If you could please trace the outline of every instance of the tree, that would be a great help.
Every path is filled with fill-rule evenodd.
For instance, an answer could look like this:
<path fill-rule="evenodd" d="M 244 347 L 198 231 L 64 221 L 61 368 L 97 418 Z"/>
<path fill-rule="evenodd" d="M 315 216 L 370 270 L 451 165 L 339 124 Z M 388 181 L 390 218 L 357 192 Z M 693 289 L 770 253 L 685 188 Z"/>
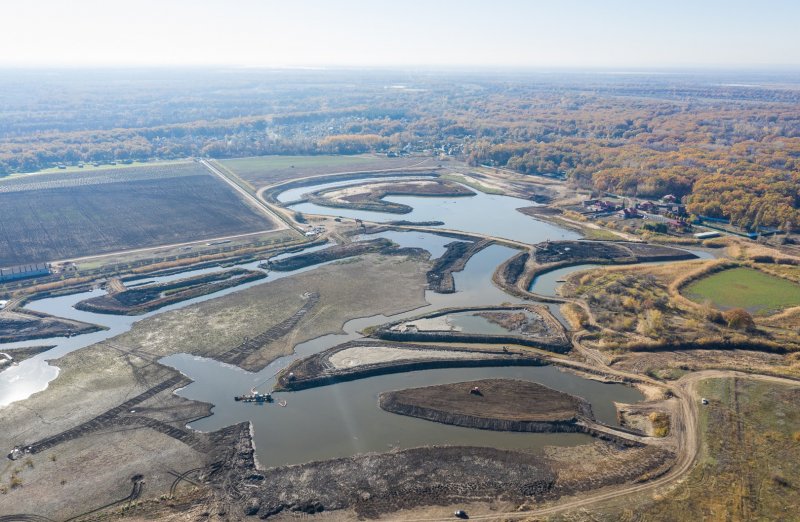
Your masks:
<path fill-rule="evenodd" d="M 740 330 L 751 331 L 755 330 L 755 324 L 752 315 L 742 308 L 736 308 L 727 311 L 723 314 L 728 327 Z"/>

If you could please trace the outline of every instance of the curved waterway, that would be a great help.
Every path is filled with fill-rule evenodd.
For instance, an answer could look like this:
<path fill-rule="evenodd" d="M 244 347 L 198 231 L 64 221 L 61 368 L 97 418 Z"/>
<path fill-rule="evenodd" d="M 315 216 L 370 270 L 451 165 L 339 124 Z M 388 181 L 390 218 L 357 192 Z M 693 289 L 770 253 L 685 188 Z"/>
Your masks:
<path fill-rule="evenodd" d="M 534 451 L 546 446 L 573 446 L 590 442 L 590 435 L 575 433 L 527 433 L 499 432 L 452 426 L 385 412 L 378 405 L 378 396 L 384 391 L 488 378 L 510 378 L 538 382 L 555 389 L 585 397 L 589 400 L 598 419 L 609 424 L 617 423 L 613 401 L 630 403 L 642 400 L 641 394 L 633 388 L 617 384 L 606 384 L 581 378 L 552 367 L 526 367 L 435 369 L 380 376 L 299 391 L 273 394 L 276 401 L 286 401 L 286 408 L 275 403 L 262 405 L 235 403 L 231 398 L 248 385 L 262 382 L 263 373 L 252 373 L 208 359 L 181 354 L 164 358 L 162 362 L 178 368 L 195 381 L 177 393 L 185 398 L 218 404 L 213 415 L 190 424 L 193 429 L 213 431 L 238 422 L 252 421 L 257 460 L 266 467 L 343 457 L 366 452 L 376 452 L 430 445 L 468 445 Z"/>
<path fill-rule="evenodd" d="M 582 237 L 577 233 L 552 224 L 537 220 L 521 213 L 517 209 L 536 205 L 530 201 L 509 196 L 493 195 L 477 192 L 475 196 L 450 198 L 410 196 L 393 196 L 384 198 L 385 201 L 399 203 L 410 206 L 413 210 L 407 214 L 399 214 L 327 207 L 308 202 L 291 205 L 291 209 L 305 213 L 327 215 L 377 222 L 404 220 L 416 222 L 444 221 L 443 228 L 487 235 L 533 244 L 548 240 L 570 240 Z M 306 193 L 316 189 L 321 186 L 303 188 Z"/>
<path fill-rule="evenodd" d="M 24 399 L 37 392 L 46 389 L 48 383 L 57 377 L 59 370 L 57 366 L 50 365 L 48 361 L 61 357 L 75 350 L 95 344 L 129 331 L 135 323 L 149 317 L 242 290 L 258 284 L 262 284 L 324 266 L 320 264 L 288 272 L 270 272 L 267 279 L 253 281 L 206 295 L 172 304 L 138 316 L 126 316 L 88 312 L 73 308 L 78 302 L 105 294 L 101 289 L 33 301 L 25 305 L 26 309 L 103 326 L 106 330 L 70 337 L 56 337 L 0 344 L 0 350 L 34 346 L 54 346 L 53 348 L 10 367 L 0 372 L 0 407 Z M 258 266 L 261 260 L 225 268 L 219 266 L 196 270 L 190 270 L 159 277 L 144 276 L 141 280 L 149 284 L 166 282 L 236 268 L 243 268 L 251 270 L 261 270 Z M 331 245 L 319 245 L 303 250 L 303 252 L 313 252 Z M 132 287 L 136 286 L 137 280 L 126 280 Z M 296 254 L 282 254 L 272 259 L 277 259 Z"/>
<path fill-rule="evenodd" d="M 435 444 L 486 445 L 501 448 L 535 450 L 546 445 L 578 445 L 592 440 L 585 434 L 544 434 L 506 433 L 451 426 L 387 413 L 379 409 L 376 399 L 382 391 L 484 378 L 505 377 L 535 381 L 589 399 L 598 419 L 613 425 L 617 422 L 613 402 L 634 402 L 644 398 L 635 389 L 617 384 L 604 384 L 560 371 L 553 367 L 531 367 L 439 369 L 380 376 L 301 391 L 276 394 L 276 401 L 286 400 L 286 407 L 237 403 L 232 398 L 254 386 L 262 390 L 271 389 L 276 374 L 294 360 L 362 336 L 358 332 L 368 327 L 445 308 L 522 302 L 492 285 L 491 278 L 495 268 L 518 251 L 494 244 L 473 256 L 462 271 L 454 274 L 456 292 L 452 294 L 426 293 L 427 306 L 388 318 L 381 315 L 350 320 L 343 327 L 344 333 L 324 336 L 296 345 L 294 354 L 280 358 L 255 374 L 223 363 L 186 354 L 176 354 L 159 360 L 191 377 L 195 382 L 176 392 L 183 396 L 216 404 L 210 416 L 192 423 L 192 428 L 208 432 L 243 420 L 253 422 L 257 458 L 263 465 L 271 466 L 351 455 L 357 453 Z M 320 267 L 316 265 L 291 272 L 270 272 L 268 278 L 171 305 L 136 317 L 97 314 L 73 309 L 75 303 L 104 293 L 100 290 L 38 300 L 27 305 L 30 309 L 105 326 L 109 330 L 67 338 L 55 338 L 0 345 L 0 349 L 53 344 L 57 346 L 0 373 L 0 406 L 23 399 L 45 388 L 58 374 L 58 368 L 47 363 L 72 351 L 124 333 L 138 321 L 148 317 Z M 492 235 L 533 243 L 549 239 L 576 239 L 578 234 L 531 218 L 515 210 L 532 204 L 526 200 L 480 194 L 467 198 L 398 197 L 390 199 L 410 205 L 415 211 L 401 218 L 416 221 L 444 220 L 447 228 Z M 359 238 L 387 237 L 402 246 L 428 249 L 435 259 L 453 239 L 426 233 L 393 231 Z M 398 219 L 398 215 L 298 206 L 296 210 L 382 221 Z M 146 277 L 147 282 L 163 282 L 223 269 L 211 268 L 203 270 L 192 270 L 161 277 Z M 257 270 L 257 262 L 237 266 Z M 322 185 L 301 188 L 305 192 L 321 189 Z"/>
<path fill-rule="evenodd" d="M 546 272 L 534 278 L 531 282 L 529 289 L 530 292 L 545 296 L 558 296 L 558 289 L 566 278 L 573 273 L 609 265 L 589 264 L 581 264 L 560 268 Z M 711 252 L 704 250 L 684 248 L 682 250 L 688 251 L 696 255 L 698 259 L 714 259 L 715 257 Z M 626 265 L 615 265 L 618 266 L 632 266 L 655 265 L 669 263 L 678 263 L 686 261 L 656 261 Z"/>
<path fill-rule="evenodd" d="M 73 351 L 105 340 L 129 331 L 136 322 L 149 317 L 242 290 L 251 287 L 319 268 L 327 262 L 287 272 L 271 271 L 266 279 L 255 281 L 170 305 L 139 316 L 123 316 L 95 313 L 74 309 L 75 303 L 104 294 L 100 289 L 38 300 L 29 303 L 25 308 L 59 317 L 63 317 L 104 326 L 107 330 L 70 337 L 57 337 L 0 344 L 0 350 L 24 347 L 54 345 L 52 349 L 25 360 L 0 372 L 0 407 L 24 399 L 37 392 L 46 389 L 48 383 L 57 377 L 59 368 L 46 362 L 61 357 Z M 463 306 L 479 300 L 486 300 L 488 304 L 497 304 L 506 301 L 518 302 L 492 285 L 490 281 L 494 268 L 517 252 L 509 248 L 495 245 L 480 252 L 471 259 L 464 271 L 454 275 L 459 291 L 453 294 L 438 294 L 426 291 L 426 299 L 431 304 L 414 312 L 448 306 Z M 417 247 L 426 249 L 440 255 L 452 238 L 417 232 L 386 232 L 361 238 L 386 237 L 404 247 Z M 142 277 L 153 284 L 229 269 L 218 267 L 191 270 L 159 277 Z M 351 321 L 359 329 L 389 321 L 383 315 Z M 360 337 L 354 329 L 349 335 L 329 336 L 311 341 L 311 346 L 322 346 L 329 339 L 348 339 Z M 234 266 L 258 271 L 259 261 Z M 309 247 L 302 252 L 314 252 L 330 245 Z M 280 254 L 272 259 L 278 259 L 296 254 Z M 303 345 L 298 345 L 298 351 L 303 352 Z"/>
<path fill-rule="evenodd" d="M 420 175 L 418 176 L 395 176 L 359 178 L 328 182 L 288 189 L 278 194 L 276 199 L 282 203 L 289 203 L 303 199 L 308 193 L 328 189 L 357 185 L 365 183 L 396 181 L 407 181 L 416 180 L 435 179 L 435 175 Z"/>

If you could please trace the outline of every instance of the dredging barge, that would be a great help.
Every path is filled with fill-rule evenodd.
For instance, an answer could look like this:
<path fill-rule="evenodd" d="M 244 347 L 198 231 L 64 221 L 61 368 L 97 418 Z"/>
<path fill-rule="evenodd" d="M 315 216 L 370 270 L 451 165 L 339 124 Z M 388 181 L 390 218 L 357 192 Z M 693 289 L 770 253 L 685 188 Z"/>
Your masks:
<path fill-rule="evenodd" d="M 250 394 L 242 395 L 233 397 L 236 402 L 270 403 L 274 401 L 270 393 L 265 393 L 253 392 Z"/>

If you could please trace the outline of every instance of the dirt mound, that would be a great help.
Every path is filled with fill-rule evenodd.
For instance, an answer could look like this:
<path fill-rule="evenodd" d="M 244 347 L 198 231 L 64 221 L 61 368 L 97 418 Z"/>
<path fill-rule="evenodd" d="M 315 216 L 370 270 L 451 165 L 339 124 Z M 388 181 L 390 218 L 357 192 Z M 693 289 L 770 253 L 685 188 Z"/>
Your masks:
<path fill-rule="evenodd" d="M 385 410 L 400 414 L 412 416 L 449 424 L 471 427 L 509 431 L 569 431 L 566 426 L 582 418 L 592 418 L 591 407 L 584 399 L 560 392 L 534 382 L 505 379 L 487 379 L 417 388 L 383 393 L 380 398 L 380 406 Z"/>
<path fill-rule="evenodd" d="M 251 496 L 246 505 L 248 513 L 264 518 L 283 512 L 308 513 L 352 508 L 360 517 L 373 517 L 415 505 L 446 505 L 463 501 L 480 499 L 489 500 L 499 496 L 520 501 L 541 499 L 548 494 L 557 478 L 546 461 L 537 456 L 487 448 L 459 447 L 434 448 L 413 449 L 389 454 L 373 454 L 274 469 L 256 477 L 252 482 L 258 486 L 248 489 Z"/>

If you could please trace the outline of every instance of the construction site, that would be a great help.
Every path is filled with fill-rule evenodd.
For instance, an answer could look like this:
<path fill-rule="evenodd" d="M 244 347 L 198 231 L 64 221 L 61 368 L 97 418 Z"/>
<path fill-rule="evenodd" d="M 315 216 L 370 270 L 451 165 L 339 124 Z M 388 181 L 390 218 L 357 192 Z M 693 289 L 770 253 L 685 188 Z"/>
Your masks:
<path fill-rule="evenodd" d="M 733 419 L 714 412 L 719 404 L 737 404 L 721 386 L 706 391 L 707 380 L 757 380 L 764 386 L 792 388 L 796 357 L 790 353 L 746 354 L 735 367 L 723 351 L 650 353 L 606 350 L 603 345 L 622 336 L 638 342 L 659 325 L 650 315 L 623 331 L 608 310 L 619 304 L 619 316 L 640 312 L 622 299 L 601 303 L 582 294 L 592 283 L 643 299 L 667 288 L 659 279 L 681 262 L 707 263 L 680 246 L 628 241 L 585 241 L 573 230 L 533 219 L 521 211 L 536 197 L 557 200 L 567 190 L 551 178 L 540 183 L 503 171 L 453 166 L 432 169 L 448 180 L 399 182 L 374 178 L 421 174 L 393 171 L 282 180 L 249 193 L 241 177 L 209 162 L 207 174 L 234 186 L 237 198 L 281 228 L 252 240 L 207 238 L 202 246 L 173 246 L 173 256 L 157 262 L 142 251 L 78 261 L 62 278 L 3 287 L 9 300 L 0 315 L 0 391 L 6 400 L 0 410 L 6 464 L 0 467 L 0 520 L 190 519 L 213 520 L 320 518 L 450 519 L 459 510 L 476 519 L 556 519 L 590 506 L 612 517 L 632 498 L 644 511 L 687 479 L 693 481 L 704 451 L 730 451 L 701 445 L 708 422 L 723 423 Z M 588 264 L 632 266 L 627 284 L 616 284 L 616 267 L 582 283 L 579 275 L 567 275 L 563 293 L 544 296 L 531 291 L 532 280 L 547 271 Z M 756 320 L 756 329 L 778 328 L 775 317 L 793 321 L 795 310 L 788 308 Z M 436 198 L 448 201 L 439 221 L 426 213 Z M 412 207 L 407 221 L 392 220 L 394 204 Z M 791 264 L 775 262 L 775 277 L 792 277 Z M 304 190 L 310 197 L 283 201 L 283 191 Z M 741 440 L 758 449 L 758 442 L 742 424 Z M 736 384 L 735 393 L 772 394 Z M 740 254 L 736 262 L 747 263 L 766 253 Z M 479 219 L 490 210 L 496 221 Z M 353 181 L 345 188 L 324 185 Z M 784 262 L 789 254 L 769 253 Z"/>

